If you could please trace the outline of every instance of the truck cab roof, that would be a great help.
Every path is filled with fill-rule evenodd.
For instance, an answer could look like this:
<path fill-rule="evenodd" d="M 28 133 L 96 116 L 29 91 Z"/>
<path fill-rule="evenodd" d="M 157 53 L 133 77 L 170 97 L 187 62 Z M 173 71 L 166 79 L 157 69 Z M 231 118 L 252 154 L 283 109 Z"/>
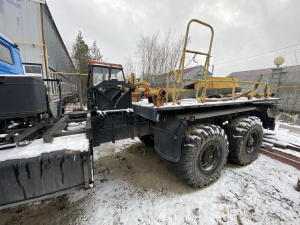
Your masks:
<path fill-rule="evenodd" d="M 95 61 L 89 61 L 88 68 L 90 68 L 92 66 L 96 66 L 111 67 L 120 69 L 124 69 L 123 68 L 121 64 L 116 64 L 103 62 Z"/>
<path fill-rule="evenodd" d="M 24 73 L 21 60 L 19 51 L 18 46 L 7 39 L 4 35 L 0 34 L 0 74 L 3 75 L 24 75 Z"/>

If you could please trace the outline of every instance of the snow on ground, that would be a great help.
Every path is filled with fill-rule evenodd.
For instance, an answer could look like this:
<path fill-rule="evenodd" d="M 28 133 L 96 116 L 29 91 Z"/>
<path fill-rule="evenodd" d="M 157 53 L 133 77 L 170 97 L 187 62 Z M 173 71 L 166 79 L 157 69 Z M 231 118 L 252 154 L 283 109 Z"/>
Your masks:
<path fill-rule="evenodd" d="M 43 139 L 38 139 L 33 141 L 33 142 L 26 146 L 22 147 L 18 147 L 11 149 L 5 150 L 1 150 L 0 153 L 0 161 L 4 161 L 14 159 L 30 158 L 38 156 L 43 153 L 46 153 L 59 150 L 66 150 L 83 151 L 87 151 L 88 149 L 89 143 L 85 136 L 85 134 L 78 134 L 76 135 L 75 135 L 59 137 L 54 138 L 54 139 L 52 143 L 45 143 L 44 144 Z"/>
<path fill-rule="evenodd" d="M 70 202 L 74 203 L 81 199 L 86 199 L 80 207 L 84 212 L 77 221 L 80 224 L 300 224 L 300 193 L 294 189 L 300 176 L 299 170 L 260 154 L 258 159 L 250 165 L 243 167 L 227 163 L 220 178 L 210 186 L 202 189 L 195 189 L 188 186 L 175 175 L 171 163 L 161 159 L 157 160 L 158 156 L 137 140 L 127 140 L 101 146 L 95 153 L 100 166 L 102 170 L 95 177 L 95 188 L 88 191 L 81 191 L 72 193 L 69 198 Z M 286 130 L 280 129 L 274 132 L 281 136 L 284 141 L 291 140 L 290 135 L 297 135 Z M 116 161 L 109 159 L 107 163 L 105 154 L 109 154 L 109 158 L 116 158 Z M 125 164 L 125 167 L 118 166 L 117 163 Z M 141 165 L 135 160 L 142 160 Z M 159 168 L 156 162 L 160 163 Z M 126 171 L 119 171 L 125 168 Z"/>
<path fill-rule="evenodd" d="M 114 144 L 108 143 L 94 149 L 95 159 L 94 171 L 95 175 L 95 187 L 91 189 L 74 191 L 63 197 L 53 198 L 38 204 L 34 203 L 13 209 L 0 211 L 0 224 L 21 224 L 30 224 L 34 221 L 39 224 L 172 224 L 300 224 L 300 193 L 294 189 L 300 176 L 299 170 L 260 154 L 257 160 L 247 166 L 238 166 L 230 163 L 226 164 L 221 176 L 216 182 L 205 188 L 199 189 L 192 188 L 179 179 L 175 173 L 172 163 L 159 157 L 152 148 L 146 146 L 136 138 L 118 141 Z M 289 139 L 290 132 L 285 131 L 284 136 Z"/>
<path fill-rule="evenodd" d="M 272 131 L 264 129 L 264 145 L 271 146 L 274 144 L 277 144 L 281 146 L 289 146 L 296 147 L 300 148 L 299 138 L 300 136 L 300 127 L 296 125 L 292 125 L 279 121 L 276 126 L 274 131 Z M 273 149 L 292 155 L 293 155 L 300 158 L 300 152 L 293 151 L 288 149 L 278 148 L 274 147 Z"/>
<path fill-rule="evenodd" d="M 84 122 L 72 122 L 68 124 L 67 131 L 73 131 L 81 129 L 84 129 L 86 125 L 86 121 L 82 121 Z"/>
<path fill-rule="evenodd" d="M 182 193 L 172 193 L 172 190 L 148 190 L 143 187 L 135 187 L 127 181 L 116 177 L 112 170 L 110 178 L 105 182 L 101 183 L 102 176 L 96 177 L 96 188 L 86 192 L 82 191 L 74 193 L 70 196 L 70 202 L 75 201 L 81 198 L 86 198 L 85 203 L 81 206 L 85 213 L 78 220 L 79 224 L 219 224 L 223 223 L 232 224 L 297 224 L 300 220 L 299 192 L 295 191 L 294 187 L 299 171 L 290 167 L 274 161 L 265 156 L 260 156 L 258 160 L 248 167 L 238 167 L 230 164 L 226 166 L 221 177 L 217 182 L 206 188 L 198 190 L 189 188 L 182 184 Z"/>

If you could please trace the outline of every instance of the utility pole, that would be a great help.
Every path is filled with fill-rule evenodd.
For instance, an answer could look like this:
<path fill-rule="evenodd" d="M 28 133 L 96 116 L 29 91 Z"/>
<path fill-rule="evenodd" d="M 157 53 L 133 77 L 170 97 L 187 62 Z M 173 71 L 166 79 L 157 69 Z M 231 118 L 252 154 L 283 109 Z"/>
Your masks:
<path fill-rule="evenodd" d="M 83 110 L 82 103 L 82 97 L 81 82 L 81 75 L 78 75 L 78 90 L 79 94 L 80 106 L 80 110 Z"/>

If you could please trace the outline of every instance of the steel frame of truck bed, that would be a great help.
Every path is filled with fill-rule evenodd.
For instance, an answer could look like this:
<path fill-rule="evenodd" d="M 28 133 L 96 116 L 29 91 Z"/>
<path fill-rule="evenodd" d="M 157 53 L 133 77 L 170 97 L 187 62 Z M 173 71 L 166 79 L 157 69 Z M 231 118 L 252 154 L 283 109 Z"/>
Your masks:
<path fill-rule="evenodd" d="M 144 101 L 132 104 L 133 110 L 129 109 L 124 109 L 97 111 L 92 111 L 87 123 L 87 138 L 91 140 L 94 147 L 98 146 L 102 143 L 119 140 L 127 138 L 141 137 L 147 135 L 153 135 L 154 139 L 154 145 L 155 149 L 160 156 L 168 160 L 175 162 L 179 161 L 181 156 L 181 142 L 186 129 L 189 123 L 207 123 L 219 125 L 237 116 L 244 115 L 253 115 L 260 118 L 264 128 L 270 128 L 274 127 L 274 120 L 268 117 L 267 110 L 272 106 L 272 102 L 278 100 L 275 98 L 268 99 L 238 100 L 233 101 L 202 103 L 191 103 L 192 99 L 185 100 L 181 100 L 182 105 L 168 105 L 158 108 Z"/>
<path fill-rule="evenodd" d="M 223 112 L 227 114 L 247 111 L 248 110 L 253 110 L 259 106 L 268 107 L 272 107 L 272 102 L 278 100 L 278 98 L 269 98 L 267 99 L 240 100 L 233 101 L 217 102 L 198 103 L 195 99 L 193 104 L 184 104 L 184 99 L 182 100 L 183 104 L 179 105 L 171 105 L 171 103 L 162 107 L 151 107 L 152 105 L 145 102 L 139 103 L 133 103 L 134 113 L 141 116 L 146 118 L 152 121 L 159 122 L 160 114 L 163 113 L 170 113 L 170 111 L 173 115 L 175 111 L 176 114 L 181 113 L 189 113 L 188 110 L 194 110 L 198 111 L 193 113 L 199 115 L 205 113 L 206 116 L 201 118 L 207 118 L 222 115 L 219 111 L 215 112 L 216 108 L 228 107 L 232 107 L 232 110 Z M 177 118 L 185 119 L 182 116 Z M 245 108 L 246 106 L 251 108 Z M 194 100 L 188 99 L 190 101 Z M 208 113 L 211 111 L 211 114 Z"/>

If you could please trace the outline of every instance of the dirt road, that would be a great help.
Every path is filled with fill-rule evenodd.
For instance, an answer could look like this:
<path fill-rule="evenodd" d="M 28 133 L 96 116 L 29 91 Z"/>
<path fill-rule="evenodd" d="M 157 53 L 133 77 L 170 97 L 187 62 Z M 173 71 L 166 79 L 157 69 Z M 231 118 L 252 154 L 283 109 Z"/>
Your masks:
<path fill-rule="evenodd" d="M 102 145 L 101 147 L 95 149 L 95 165 L 94 173 L 96 181 L 96 185 L 95 189 L 101 188 L 101 183 L 104 183 L 111 179 L 111 173 L 123 180 L 126 180 L 138 188 L 142 188 L 146 192 L 149 190 L 155 190 L 163 192 L 186 193 L 196 190 L 186 185 L 179 180 L 174 172 L 172 163 L 159 157 L 153 148 L 146 146 L 138 140 L 129 141 L 120 147 L 120 144 L 114 145 L 110 143 Z M 79 206 L 86 200 L 82 199 L 75 203 L 69 202 L 69 195 L 65 194 L 61 196 L 36 202 L 29 204 L 6 209 L 0 210 L 0 224 L 10 225 L 15 224 L 31 225 L 34 224 L 74 224 L 83 213 Z"/>
<path fill-rule="evenodd" d="M 187 185 L 178 178 L 174 171 L 172 163 L 163 159 L 156 154 L 153 148 L 147 147 L 137 139 L 133 140 L 128 139 L 112 144 L 113 143 L 104 144 L 95 150 L 95 187 L 86 191 L 82 190 L 71 192 L 65 195 L 21 206 L 0 210 L 0 224 L 99 224 L 245 224 L 254 223 L 263 224 L 269 223 L 280 224 L 294 224 L 300 220 L 300 201 L 299 193 L 293 188 L 300 171 L 275 161 L 265 156 L 260 155 L 258 159 L 249 166 L 242 167 L 227 163 L 220 178 L 209 187 L 201 189 L 194 189 Z"/>

